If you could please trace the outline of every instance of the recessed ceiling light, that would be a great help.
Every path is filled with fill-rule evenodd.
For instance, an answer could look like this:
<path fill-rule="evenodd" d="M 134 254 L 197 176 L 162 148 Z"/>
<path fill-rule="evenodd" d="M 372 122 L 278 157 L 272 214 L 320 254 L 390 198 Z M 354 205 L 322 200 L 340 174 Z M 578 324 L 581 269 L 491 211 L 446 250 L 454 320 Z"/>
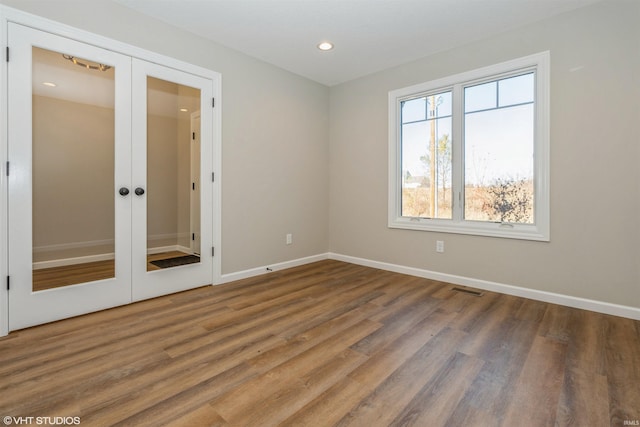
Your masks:
<path fill-rule="evenodd" d="M 321 43 L 317 45 L 317 48 L 323 51 L 328 51 L 333 49 L 334 47 L 334 46 L 331 42 L 325 41 L 326 42 L 321 42 Z"/>
<path fill-rule="evenodd" d="M 180 108 L 180 111 L 183 112 L 188 112 L 188 109 L 184 108 Z"/>
<path fill-rule="evenodd" d="M 42 84 L 49 87 L 56 87 L 57 85 L 55 83 L 51 82 L 43 82 Z"/>

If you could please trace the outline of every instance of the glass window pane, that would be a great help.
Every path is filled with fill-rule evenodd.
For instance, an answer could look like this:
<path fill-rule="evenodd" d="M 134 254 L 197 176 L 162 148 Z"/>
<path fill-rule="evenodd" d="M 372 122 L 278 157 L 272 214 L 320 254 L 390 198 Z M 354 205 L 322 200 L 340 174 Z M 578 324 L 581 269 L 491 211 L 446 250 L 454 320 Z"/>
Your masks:
<path fill-rule="evenodd" d="M 529 73 L 527 74 L 502 80 L 499 81 L 499 106 L 502 107 L 530 102 L 534 101 L 534 73 Z"/>
<path fill-rule="evenodd" d="M 452 144 L 451 137 L 452 120 L 450 115 L 451 105 L 451 92 L 446 92 L 428 97 L 428 106 L 435 106 L 428 112 L 432 117 L 441 117 L 402 126 L 402 198 L 401 215 L 408 217 L 437 218 L 452 218 L 451 193 L 452 169 L 451 148 Z"/>
<path fill-rule="evenodd" d="M 172 82 L 147 76 L 147 235 L 148 271 L 174 267 L 200 262 L 200 121 L 199 117 L 200 101 L 200 90 Z"/>
<path fill-rule="evenodd" d="M 469 114 L 465 114 L 465 203 L 464 216 L 466 220 L 472 220 L 517 223 L 534 223 L 533 215 L 534 117 L 534 107 L 532 103 L 519 106 L 497 109 Z"/>
<path fill-rule="evenodd" d="M 452 92 L 446 92 L 437 95 L 434 97 L 429 97 L 429 109 L 432 113 L 434 111 L 431 105 L 432 99 L 435 107 L 435 112 L 428 117 L 431 118 L 435 117 L 438 118 L 449 116 L 451 116 L 452 112 Z"/>
<path fill-rule="evenodd" d="M 113 278 L 115 274 L 114 258 L 115 220 L 114 153 L 115 148 L 114 81 L 115 69 L 95 62 L 89 59 L 77 58 L 59 52 L 33 47 L 32 100 L 32 174 L 33 221 L 32 228 L 33 266 L 33 291 Z"/>
<path fill-rule="evenodd" d="M 425 97 L 404 101 L 401 102 L 402 123 L 407 123 L 424 120 L 426 119 L 426 98 Z"/>
<path fill-rule="evenodd" d="M 466 87 L 464 91 L 464 112 L 470 112 L 496 108 L 497 104 L 497 82 L 496 81 L 474 86 Z"/>

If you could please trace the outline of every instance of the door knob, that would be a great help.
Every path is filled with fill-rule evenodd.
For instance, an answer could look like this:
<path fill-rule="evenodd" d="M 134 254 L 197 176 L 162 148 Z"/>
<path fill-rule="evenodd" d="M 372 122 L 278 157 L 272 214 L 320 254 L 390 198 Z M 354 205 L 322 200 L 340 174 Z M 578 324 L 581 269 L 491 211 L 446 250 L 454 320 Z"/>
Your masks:
<path fill-rule="evenodd" d="M 125 187 L 121 187 L 119 190 L 119 194 L 122 196 L 127 196 L 129 193 L 129 189 Z"/>
<path fill-rule="evenodd" d="M 135 190 L 135 194 L 139 196 L 142 196 L 145 192 L 145 190 L 143 188 L 139 187 L 138 186 Z"/>

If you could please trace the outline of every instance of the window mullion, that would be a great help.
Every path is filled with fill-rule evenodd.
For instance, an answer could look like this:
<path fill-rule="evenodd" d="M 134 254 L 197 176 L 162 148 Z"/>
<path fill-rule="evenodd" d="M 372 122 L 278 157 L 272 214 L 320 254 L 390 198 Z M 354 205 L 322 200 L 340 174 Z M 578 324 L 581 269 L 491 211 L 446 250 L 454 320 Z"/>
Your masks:
<path fill-rule="evenodd" d="M 459 222 L 463 220 L 464 204 L 464 136 L 463 121 L 464 113 L 463 90 L 462 86 L 458 84 L 453 87 L 452 100 L 452 112 L 453 116 L 452 123 L 452 181 L 453 195 L 452 199 L 453 203 L 453 222 Z"/>

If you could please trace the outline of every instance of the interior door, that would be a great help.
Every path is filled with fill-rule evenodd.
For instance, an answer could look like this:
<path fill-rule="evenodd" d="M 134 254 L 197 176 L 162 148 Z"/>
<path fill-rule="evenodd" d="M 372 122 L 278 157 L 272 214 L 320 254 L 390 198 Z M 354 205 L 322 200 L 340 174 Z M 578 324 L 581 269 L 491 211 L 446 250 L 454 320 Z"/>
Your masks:
<path fill-rule="evenodd" d="M 131 302 L 131 209 L 132 195 L 128 194 L 131 180 L 131 58 L 113 52 L 10 22 L 8 26 L 8 42 L 11 55 L 8 70 L 8 99 L 9 109 L 8 146 L 9 171 L 8 184 L 8 233 L 10 289 L 9 296 L 9 328 L 13 330 Z"/>
<path fill-rule="evenodd" d="M 213 160 L 212 136 L 213 128 L 213 110 L 212 105 L 213 81 L 203 77 L 134 58 L 132 67 L 133 81 L 133 180 L 134 194 L 132 202 L 133 273 L 132 292 L 134 301 L 210 284 L 213 276 L 212 243 L 213 233 L 212 200 L 213 186 L 211 173 Z M 198 136 L 198 164 L 193 165 L 194 131 Z M 198 128 L 192 128 L 191 114 L 197 111 L 201 112 Z M 201 231 L 197 242 L 192 231 L 194 217 L 199 223 L 196 228 Z M 199 174 L 199 185 L 194 186 L 193 170 Z M 193 206 L 197 206 L 198 212 L 194 215 Z M 193 198 L 197 198 L 199 202 L 194 204 Z"/>

